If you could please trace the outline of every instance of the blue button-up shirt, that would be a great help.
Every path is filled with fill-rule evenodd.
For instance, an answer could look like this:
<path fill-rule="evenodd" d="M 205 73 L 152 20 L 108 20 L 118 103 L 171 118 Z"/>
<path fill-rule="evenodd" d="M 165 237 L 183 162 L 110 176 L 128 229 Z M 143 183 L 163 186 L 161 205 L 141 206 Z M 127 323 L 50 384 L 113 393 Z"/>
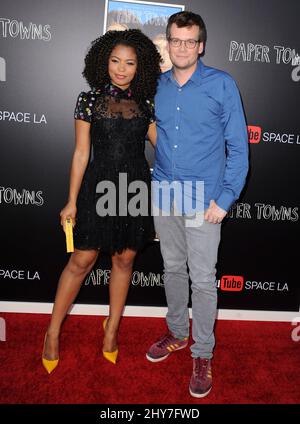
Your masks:
<path fill-rule="evenodd" d="M 197 68 L 188 81 L 181 87 L 174 78 L 172 70 L 168 71 L 161 75 L 155 100 L 155 110 L 157 129 L 157 142 L 155 152 L 155 161 L 153 173 L 153 180 L 170 182 L 177 181 L 181 183 L 189 180 L 193 184 L 197 181 L 204 181 L 204 208 L 208 207 L 211 199 L 215 200 L 218 206 L 227 211 L 234 201 L 238 198 L 243 187 L 248 170 L 248 137 L 242 105 L 238 89 L 235 82 L 231 76 L 225 72 L 206 66 L 199 59 Z"/>

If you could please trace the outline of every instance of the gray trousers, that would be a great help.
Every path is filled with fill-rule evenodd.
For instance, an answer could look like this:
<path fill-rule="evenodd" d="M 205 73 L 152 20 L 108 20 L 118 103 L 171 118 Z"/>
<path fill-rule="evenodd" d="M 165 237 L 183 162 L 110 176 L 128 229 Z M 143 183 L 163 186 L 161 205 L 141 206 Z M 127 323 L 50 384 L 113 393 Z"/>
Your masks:
<path fill-rule="evenodd" d="M 155 227 L 160 240 L 160 246 L 164 264 L 164 283 L 168 307 L 166 319 L 169 330 L 176 338 L 183 338 L 189 336 L 189 313 L 188 309 L 189 291 L 189 275 L 191 280 L 192 300 L 192 335 L 194 343 L 191 347 L 192 357 L 211 358 L 215 342 L 214 329 L 217 307 L 216 266 L 220 236 L 221 224 L 213 224 L 206 221 L 199 227 L 189 227 L 185 225 L 186 216 L 154 216 Z M 188 275 L 187 264 L 189 269 Z"/>

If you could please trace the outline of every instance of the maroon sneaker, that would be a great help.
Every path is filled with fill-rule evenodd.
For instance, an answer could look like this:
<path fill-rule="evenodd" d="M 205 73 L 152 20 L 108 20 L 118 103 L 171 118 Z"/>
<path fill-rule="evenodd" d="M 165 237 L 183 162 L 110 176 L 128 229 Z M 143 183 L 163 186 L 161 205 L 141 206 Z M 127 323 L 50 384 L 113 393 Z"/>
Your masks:
<path fill-rule="evenodd" d="M 210 391 L 212 387 L 212 379 L 211 360 L 206 358 L 201 358 L 193 358 L 193 373 L 190 380 L 189 389 L 190 394 L 194 397 L 199 398 L 205 397 Z"/>
<path fill-rule="evenodd" d="M 162 361 L 168 357 L 171 353 L 184 348 L 188 345 L 188 338 L 181 339 L 175 338 L 171 333 L 167 333 L 160 338 L 157 342 L 152 345 L 146 354 L 147 359 L 152 362 L 157 362 Z"/>

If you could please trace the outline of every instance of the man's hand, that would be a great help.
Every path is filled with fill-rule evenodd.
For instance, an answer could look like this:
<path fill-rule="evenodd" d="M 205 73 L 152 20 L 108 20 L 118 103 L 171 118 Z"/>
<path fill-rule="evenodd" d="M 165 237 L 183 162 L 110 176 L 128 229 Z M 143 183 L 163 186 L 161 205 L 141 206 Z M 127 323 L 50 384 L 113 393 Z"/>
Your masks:
<path fill-rule="evenodd" d="M 204 219 L 209 222 L 214 224 L 221 223 L 224 217 L 226 216 L 227 212 L 223 209 L 218 206 L 214 200 L 212 200 L 211 199 L 209 208 L 206 211 L 204 215 Z"/>

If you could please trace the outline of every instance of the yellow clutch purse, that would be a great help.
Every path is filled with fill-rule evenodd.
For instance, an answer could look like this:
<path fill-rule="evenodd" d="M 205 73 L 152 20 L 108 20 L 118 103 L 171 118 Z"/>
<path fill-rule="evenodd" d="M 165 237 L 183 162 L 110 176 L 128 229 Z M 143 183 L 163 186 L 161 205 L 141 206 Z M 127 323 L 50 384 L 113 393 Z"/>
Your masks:
<path fill-rule="evenodd" d="M 65 229 L 66 243 L 67 252 L 74 252 L 73 235 L 73 231 L 72 218 L 67 218 L 66 221 Z"/>

